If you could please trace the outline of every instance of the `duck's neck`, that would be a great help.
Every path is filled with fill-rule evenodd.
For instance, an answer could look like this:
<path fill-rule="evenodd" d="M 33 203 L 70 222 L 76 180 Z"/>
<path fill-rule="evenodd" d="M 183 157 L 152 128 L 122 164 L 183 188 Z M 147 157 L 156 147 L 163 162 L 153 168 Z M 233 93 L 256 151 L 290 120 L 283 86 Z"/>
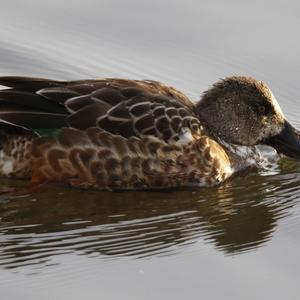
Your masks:
<path fill-rule="evenodd" d="M 230 159 L 232 166 L 235 171 L 239 171 L 246 168 L 251 167 L 257 167 L 262 163 L 263 159 L 261 154 L 259 150 L 256 146 L 244 146 L 240 145 L 230 144 L 226 142 L 222 139 L 220 138 L 216 138 L 217 142 L 221 145 L 227 154 Z"/>
<path fill-rule="evenodd" d="M 220 145 L 221 145 L 224 150 L 228 156 L 230 160 L 232 167 L 235 172 L 242 170 L 249 167 L 257 167 L 263 162 L 263 158 L 257 146 L 246 146 L 229 143 L 222 138 L 215 134 L 209 127 L 206 123 L 202 121 L 202 125 L 206 132 L 207 136 L 216 141 Z"/>

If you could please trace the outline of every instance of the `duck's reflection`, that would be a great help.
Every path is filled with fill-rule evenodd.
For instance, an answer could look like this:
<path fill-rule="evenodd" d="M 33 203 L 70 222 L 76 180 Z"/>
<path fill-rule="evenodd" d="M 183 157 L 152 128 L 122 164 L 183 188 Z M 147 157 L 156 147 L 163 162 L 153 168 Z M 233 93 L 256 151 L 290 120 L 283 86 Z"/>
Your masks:
<path fill-rule="evenodd" d="M 4 196 L 0 199 L 1 235 L 0 264 L 5 267 L 18 267 L 26 265 L 41 264 L 45 265 L 55 255 L 69 252 L 92 256 L 115 258 L 122 256 L 142 257 L 172 254 L 181 250 L 189 244 L 201 240 L 212 243 L 219 249 L 228 254 L 236 254 L 264 245 L 271 237 L 278 220 L 287 213 L 287 209 L 299 191 L 295 174 L 282 174 L 266 177 L 252 175 L 245 179 L 236 179 L 232 182 L 218 188 L 195 191 L 180 191 L 164 193 L 153 192 L 117 193 L 70 190 L 49 188 L 49 190 L 20 198 Z"/>

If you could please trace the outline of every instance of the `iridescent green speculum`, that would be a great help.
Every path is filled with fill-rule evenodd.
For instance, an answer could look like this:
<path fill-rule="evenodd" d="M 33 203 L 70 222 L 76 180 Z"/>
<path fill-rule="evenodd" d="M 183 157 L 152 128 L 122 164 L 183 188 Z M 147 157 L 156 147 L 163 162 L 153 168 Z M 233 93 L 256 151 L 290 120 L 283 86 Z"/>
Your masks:
<path fill-rule="evenodd" d="M 61 130 L 61 128 L 55 128 L 51 129 L 31 129 L 40 136 L 45 137 L 49 136 L 50 137 L 56 137 L 60 134 Z"/>

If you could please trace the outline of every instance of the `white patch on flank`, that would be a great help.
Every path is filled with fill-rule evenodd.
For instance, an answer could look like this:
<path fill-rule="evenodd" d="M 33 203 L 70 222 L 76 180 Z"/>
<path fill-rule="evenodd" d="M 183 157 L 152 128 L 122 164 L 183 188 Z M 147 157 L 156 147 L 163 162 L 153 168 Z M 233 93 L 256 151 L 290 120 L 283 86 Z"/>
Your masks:
<path fill-rule="evenodd" d="M 183 128 L 179 136 L 179 138 L 178 143 L 183 144 L 181 145 L 187 144 L 193 141 L 194 139 L 194 138 L 191 133 L 191 131 L 187 128 Z"/>
<path fill-rule="evenodd" d="M 0 152 L 0 172 L 5 175 L 8 175 L 12 173 L 13 171 L 13 163 L 11 159 L 7 158 L 7 157 L 4 153 L 2 149 Z"/>
<path fill-rule="evenodd" d="M 229 178 L 234 172 L 234 170 L 231 165 L 229 165 L 229 164 L 225 166 L 224 169 L 224 173 L 226 174 L 226 178 Z"/>
<path fill-rule="evenodd" d="M 13 165 L 12 161 L 8 160 L 6 161 L 5 161 L 2 167 L 2 170 L 3 174 L 8 175 L 11 173 L 12 173 L 13 169 Z"/>

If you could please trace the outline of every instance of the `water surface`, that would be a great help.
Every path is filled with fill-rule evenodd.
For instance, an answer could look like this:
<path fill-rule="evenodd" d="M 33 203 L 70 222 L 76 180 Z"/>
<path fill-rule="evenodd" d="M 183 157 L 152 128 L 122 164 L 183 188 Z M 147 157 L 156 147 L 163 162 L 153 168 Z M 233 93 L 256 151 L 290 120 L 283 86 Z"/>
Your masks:
<path fill-rule="evenodd" d="M 217 188 L 163 192 L 141 192 L 119 193 L 73 190 L 64 187 L 44 186 L 35 191 L 22 181 L 0 180 L 0 283 L 1 299 L 154 299 L 298 299 L 300 291 L 299 285 L 300 215 L 300 163 L 284 158 L 272 162 L 266 169 L 236 177 Z M 183 91 L 194 100 L 217 79 L 234 74 L 250 75 L 265 81 L 270 85 L 283 110 L 292 123 L 300 126 L 300 90 L 298 86 L 300 70 L 299 58 L 300 44 L 297 39 L 300 17 L 298 2 L 270 1 L 170 1 L 105 0 L 67 1 L 12 0 L 0 9 L 0 75 L 24 75 L 68 79 L 110 77 L 160 80 Z"/>

